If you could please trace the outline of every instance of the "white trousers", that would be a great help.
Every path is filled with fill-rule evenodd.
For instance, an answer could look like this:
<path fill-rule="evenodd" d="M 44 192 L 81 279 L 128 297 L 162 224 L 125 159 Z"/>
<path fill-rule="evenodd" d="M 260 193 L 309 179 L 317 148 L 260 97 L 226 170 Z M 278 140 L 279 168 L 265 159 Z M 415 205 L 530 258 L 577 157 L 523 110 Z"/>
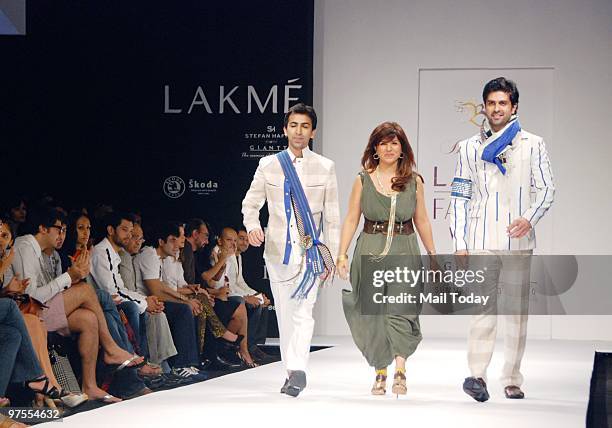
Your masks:
<path fill-rule="evenodd" d="M 512 251 L 470 251 L 470 255 L 477 255 L 487 257 L 482 262 L 486 263 L 486 274 L 487 286 L 491 288 L 491 292 L 497 293 L 498 284 L 503 283 L 503 295 L 508 306 L 496 308 L 502 313 L 505 320 L 504 355 L 505 360 L 500 379 L 503 386 L 515 385 L 520 387 L 523 382 L 523 376 L 520 370 L 522 360 L 525 350 L 527 332 L 529 287 L 531 259 L 532 250 Z M 487 382 L 487 369 L 491 360 L 495 345 L 498 315 L 484 314 L 474 315 L 471 320 L 468 344 L 468 364 L 472 377 L 481 377 Z"/>
<path fill-rule="evenodd" d="M 306 370 L 310 352 L 310 348 L 315 322 L 312 314 L 314 305 L 316 301 L 318 292 L 318 279 L 310 291 L 306 299 L 290 298 L 301 282 L 302 274 L 290 281 L 280 281 L 273 276 L 270 268 L 270 278 L 271 290 L 273 295 L 279 332 L 281 357 L 286 370 Z"/>

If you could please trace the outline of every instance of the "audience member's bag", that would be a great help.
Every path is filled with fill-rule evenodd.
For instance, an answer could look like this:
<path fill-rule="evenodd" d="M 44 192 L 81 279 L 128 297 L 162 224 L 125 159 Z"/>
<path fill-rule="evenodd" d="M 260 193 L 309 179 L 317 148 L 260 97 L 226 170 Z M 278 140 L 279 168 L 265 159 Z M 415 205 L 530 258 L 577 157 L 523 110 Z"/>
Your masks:
<path fill-rule="evenodd" d="M 62 345 L 58 339 L 54 340 L 52 334 L 50 334 L 48 346 L 50 362 L 52 366 L 52 370 L 58 382 L 63 390 L 74 393 L 79 394 L 82 392 L 69 360 L 67 350 Z"/>
<path fill-rule="evenodd" d="M 6 297 L 14 300 L 17 304 L 22 314 L 31 314 L 40 317 L 43 309 L 48 307 L 36 299 L 27 294 L 16 292 L 4 291 L 0 293 L 0 297 Z"/>

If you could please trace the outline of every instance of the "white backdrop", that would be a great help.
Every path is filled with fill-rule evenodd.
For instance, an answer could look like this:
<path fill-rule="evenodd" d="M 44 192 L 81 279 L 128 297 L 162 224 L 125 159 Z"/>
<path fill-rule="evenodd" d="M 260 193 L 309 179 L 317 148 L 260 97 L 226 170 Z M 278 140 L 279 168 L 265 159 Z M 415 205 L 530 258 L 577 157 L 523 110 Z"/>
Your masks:
<path fill-rule="evenodd" d="M 315 0 L 315 105 L 320 117 L 316 148 L 336 162 L 343 215 L 352 181 L 359 169 L 359 160 L 371 131 L 379 123 L 388 120 L 400 122 L 417 148 L 418 168 L 425 173 L 428 186 L 432 184 L 432 166 L 424 149 L 427 138 L 424 120 L 431 121 L 428 127 L 435 127 L 438 114 L 455 115 L 457 122 L 466 118 L 454 110 L 450 97 L 442 101 L 422 97 L 427 78 L 434 79 L 427 85 L 435 85 L 435 71 L 469 69 L 458 97 L 472 97 L 479 101 L 483 83 L 501 72 L 516 79 L 521 95 L 520 116 L 524 128 L 546 137 L 557 188 L 555 203 L 538 228 L 540 249 L 555 254 L 612 254 L 612 229 L 609 218 L 612 207 L 610 193 L 612 146 L 609 142 L 609 101 L 612 96 L 612 3 L 608 0 L 588 0 L 581 2 L 570 0 L 540 1 L 516 0 L 510 4 L 505 0 L 477 1 L 432 0 L 426 1 Z M 578 316 L 530 317 L 529 337 L 612 340 L 612 317 Z M 345 285 L 338 281 L 334 287 L 323 292 L 316 307 L 317 319 L 316 333 L 322 335 L 349 334 L 341 306 L 340 288 Z M 467 317 L 429 317 L 422 318 L 424 336 L 466 337 Z M 432 142 L 432 150 L 439 150 L 454 139 L 464 138 L 474 133 L 467 124 L 456 123 L 449 127 L 440 121 L 441 140 Z M 449 237 L 435 225 L 438 248 L 444 248 L 440 236 Z M 419 110 L 427 107 L 427 115 Z"/>

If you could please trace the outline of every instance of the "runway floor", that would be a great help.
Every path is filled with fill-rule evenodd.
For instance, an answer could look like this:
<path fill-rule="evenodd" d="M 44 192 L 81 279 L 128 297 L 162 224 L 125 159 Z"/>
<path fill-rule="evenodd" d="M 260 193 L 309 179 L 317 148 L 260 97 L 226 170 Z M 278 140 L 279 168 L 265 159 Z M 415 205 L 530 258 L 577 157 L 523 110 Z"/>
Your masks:
<path fill-rule="evenodd" d="M 349 337 L 315 338 L 313 344 L 335 346 L 311 353 L 307 389 L 296 399 L 278 393 L 285 376 L 280 362 L 167 391 L 163 391 L 128 401 L 77 414 L 64 419 L 62 427 L 177 427 L 181 426 L 224 427 L 313 427 L 325 421 L 329 424 L 342 424 L 341 428 L 356 427 L 411 427 L 531 427 L 584 427 L 594 350 L 612 347 L 608 342 L 529 340 L 523 364 L 525 400 L 506 400 L 497 378 L 502 364 L 502 343 L 498 342 L 489 373 L 489 390 L 492 399 L 485 403 L 477 403 L 462 392 L 461 385 L 464 377 L 468 375 L 466 365 L 466 344 L 464 340 L 425 339 L 407 365 L 408 394 L 398 399 L 389 393 L 385 396 L 370 396 L 370 390 L 374 375 Z"/>

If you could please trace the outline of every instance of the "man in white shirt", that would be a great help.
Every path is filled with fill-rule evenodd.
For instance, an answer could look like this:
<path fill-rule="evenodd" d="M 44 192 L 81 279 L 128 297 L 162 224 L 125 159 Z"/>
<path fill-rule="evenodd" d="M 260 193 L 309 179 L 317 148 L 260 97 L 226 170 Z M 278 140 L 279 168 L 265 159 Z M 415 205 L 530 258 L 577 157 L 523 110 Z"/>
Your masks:
<path fill-rule="evenodd" d="M 132 291 L 126 287 L 120 274 L 119 267 L 121 263 L 119 252 L 125 251 L 130 241 L 133 228 L 133 216 L 127 213 L 111 212 L 104 219 L 106 235 L 92 250 L 91 275 L 94 285 L 110 294 L 118 305 L 118 309 L 123 310 L 134 333 L 136 342 L 139 346 L 141 354 L 149 355 L 146 331 L 146 319 L 147 315 L 156 316 L 162 312 L 165 305 L 155 296 L 147 296 L 137 291 Z"/>
<path fill-rule="evenodd" d="M 146 327 L 145 330 L 147 343 L 149 347 L 149 358 L 152 363 L 160 365 L 167 371 L 169 370 L 166 360 L 177 353 L 165 313 L 163 311 L 153 316 L 145 316 Z M 144 241 L 142 228 L 138 223 L 134 223 L 134 227 L 132 231 L 132 235 L 124 251 L 120 251 L 121 262 L 119 268 L 120 275 L 126 287 L 132 291 L 137 291 L 136 286 L 136 274 L 134 266 L 133 258 L 139 253 Z"/>
<path fill-rule="evenodd" d="M 313 108 L 300 103 L 290 108 L 285 116 L 284 131 L 288 144 L 287 152 L 269 156 L 261 159 L 242 204 L 243 222 L 248 232 L 250 245 L 259 246 L 265 242 L 264 257 L 268 271 L 276 310 L 281 346 L 281 356 L 288 376 L 280 392 L 297 397 L 306 386 L 306 371 L 314 325 L 312 313 L 318 292 L 317 285 L 313 285 L 310 276 L 306 277 L 309 284 L 303 282 L 305 272 L 312 267 L 313 260 L 307 260 L 303 257 L 306 251 L 314 246 L 318 252 L 319 244 L 314 242 L 316 238 L 327 245 L 331 254 L 337 254 L 340 234 L 340 220 L 336 178 L 334 162 L 311 151 L 307 145 L 316 134 L 317 118 Z M 322 225 L 322 233 L 315 237 L 306 234 L 302 242 L 295 213 L 289 201 L 290 193 L 286 187 L 292 180 L 286 176 L 279 155 L 285 159 L 289 156 L 307 200 L 309 210 L 304 209 L 303 215 L 308 216 L 308 211 L 312 212 L 312 219 L 307 219 L 309 225 Z M 267 203 L 269 218 L 265 234 L 259 220 L 260 209 Z M 324 273 L 315 282 L 328 278 L 330 272 Z"/>
<path fill-rule="evenodd" d="M 144 247 L 140 253 L 134 257 L 134 265 L 136 273 L 136 287 L 140 293 L 155 296 L 164 302 L 164 311 L 168 320 L 178 354 L 169 359 L 170 364 L 173 368 L 173 373 L 179 376 L 203 381 L 207 376 L 198 369 L 200 358 L 198 354 L 196 335 L 196 318 L 202 310 L 201 303 L 196 299 L 189 299 L 163 282 L 163 259 L 174 256 L 177 252 L 180 232 L 178 223 L 170 222 L 163 222 L 150 233 L 154 247 L 150 246 Z"/>
<path fill-rule="evenodd" d="M 49 331 L 55 331 L 63 334 L 78 333 L 79 349 L 82 362 L 83 381 L 82 390 L 92 399 L 109 403 L 120 401 L 97 386 L 95 372 L 99 345 L 104 353 L 103 360 L 106 364 L 115 365 L 121 368 L 137 365 L 143 362 L 141 357 L 135 356 L 120 348 L 111 336 L 101 307 L 94 289 L 84 281 L 90 271 L 90 254 L 86 251 L 82 252 L 73 262 L 66 272 L 54 278 L 52 272 L 44 267 L 48 264 L 44 252 L 61 247 L 66 232 L 65 215 L 55 208 L 47 208 L 34 213 L 35 234 L 18 237 L 15 242 L 15 255 L 10 269 L 5 275 L 5 284 L 8 284 L 13 276 L 28 278 L 30 282 L 24 292 L 46 304 L 49 308 L 43 311 L 42 317 Z"/>
<path fill-rule="evenodd" d="M 486 372 L 494 350 L 497 328 L 497 316 L 489 312 L 502 309 L 505 320 L 505 360 L 501 380 L 506 398 L 521 399 L 525 396 L 521 388 L 523 378 L 520 368 L 525 349 L 528 313 L 531 255 L 536 244 L 534 227 L 552 205 L 555 191 L 550 163 L 543 139 L 522 129 L 517 116 L 519 93 L 515 83 L 502 77 L 487 82 L 483 91 L 484 113 L 486 117 L 479 134 L 458 143 L 459 154 L 451 191 L 450 228 L 457 256 L 470 255 L 470 263 L 481 264 L 485 272 L 487 293 L 497 302 L 498 284 L 503 284 L 499 301 L 515 302 L 506 307 L 494 304 L 472 317 L 468 343 L 468 361 L 471 377 L 466 378 L 463 387 L 464 391 L 478 402 L 489 400 Z M 531 201 L 532 182 L 536 200 Z"/>

